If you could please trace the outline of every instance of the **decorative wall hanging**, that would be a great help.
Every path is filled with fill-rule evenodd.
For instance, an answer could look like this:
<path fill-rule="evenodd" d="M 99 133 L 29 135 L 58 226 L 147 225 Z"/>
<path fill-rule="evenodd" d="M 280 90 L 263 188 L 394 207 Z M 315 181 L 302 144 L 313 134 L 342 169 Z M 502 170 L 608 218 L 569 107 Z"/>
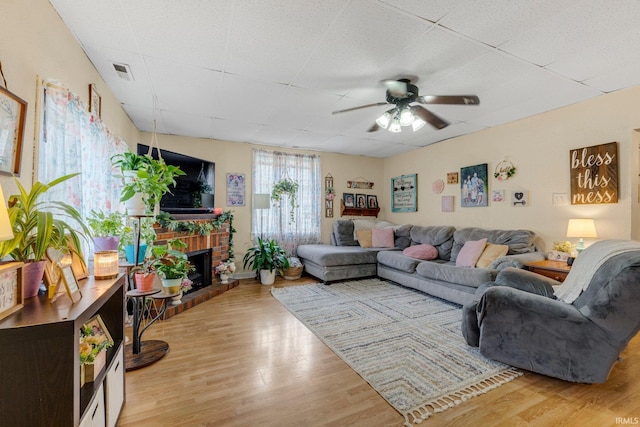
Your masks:
<path fill-rule="evenodd" d="M 227 193 L 227 206 L 245 206 L 245 189 L 246 185 L 245 174 L 241 173 L 226 173 Z"/>
<path fill-rule="evenodd" d="M 329 218 L 333 218 L 333 206 L 335 195 L 335 191 L 333 185 L 333 177 L 329 172 L 325 177 L 325 217 Z"/>
<path fill-rule="evenodd" d="M 23 138 L 27 103 L 23 100 L 6 89 L 0 86 L 0 174 L 19 176 L 21 159 Z"/>
<path fill-rule="evenodd" d="M 488 166 L 487 163 L 476 165 L 461 168 L 461 207 L 484 207 L 488 206 L 486 194 L 488 193 L 488 185 L 487 172 Z"/>
<path fill-rule="evenodd" d="M 523 207 L 528 206 L 529 202 L 529 192 L 527 191 L 513 191 L 511 197 L 511 203 L 513 207 Z"/>
<path fill-rule="evenodd" d="M 504 190 L 492 190 L 492 201 L 495 202 L 503 202 L 504 200 Z"/>
<path fill-rule="evenodd" d="M 89 84 L 89 112 L 94 113 L 97 117 L 101 117 L 101 97 L 97 91 L 95 84 Z"/>
<path fill-rule="evenodd" d="M 357 177 L 359 178 L 356 178 L 352 181 L 347 181 L 347 188 L 362 189 L 371 189 L 374 187 L 374 183 L 369 181 L 365 178 L 361 177 Z"/>
<path fill-rule="evenodd" d="M 459 176 L 458 172 L 450 172 L 452 173 L 447 173 L 447 184 L 458 184 L 459 182 Z"/>
<path fill-rule="evenodd" d="M 442 212 L 453 212 L 454 210 L 454 196 L 442 196 L 442 206 L 441 208 Z"/>
<path fill-rule="evenodd" d="M 617 142 L 610 143 L 570 150 L 571 205 L 618 203 L 618 167 Z"/>
<path fill-rule="evenodd" d="M 441 179 L 436 179 L 432 184 L 432 191 L 436 194 L 440 194 L 444 189 L 444 181 Z"/>
<path fill-rule="evenodd" d="M 516 171 L 516 167 L 514 166 L 512 162 L 505 157 L 501 162 L 499 162 L 495 169 L 494 173 L 494 177 L 499 181 L 503 181 L 507 180 L 515 175 Z"/>
<path fill-rule="evenodd" d="M 411 174 L 409 175 L 404 175 L 397 177 L 391 178 L 391 190 L 392 212 L 417 212 L 417 174 Z"/>

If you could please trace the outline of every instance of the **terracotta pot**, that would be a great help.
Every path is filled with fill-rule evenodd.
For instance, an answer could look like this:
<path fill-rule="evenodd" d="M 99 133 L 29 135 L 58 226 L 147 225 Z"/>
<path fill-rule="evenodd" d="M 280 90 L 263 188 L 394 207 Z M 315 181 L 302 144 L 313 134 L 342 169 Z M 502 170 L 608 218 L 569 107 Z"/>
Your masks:
<path fill-rule="evenodd" d="M 39 290 L 44 274 L 45 267 L 46 263 L 45 261 L 39 261 L 35 262 L 28 262 L 24 264 L 23 272 L 24 290 L 24 297 L 27 298 L 34 297 L 38 294 Z"/>
<path fill-rule="evenodd" d="M 135 281 L 136 289 L 141 292 L 145 292 L 153 290 L 154 286 L 155 277 L 156 277 L 155 273 L 151 273 L 146 275 L 143 273 L 135 273 L 134 279 Z"/>

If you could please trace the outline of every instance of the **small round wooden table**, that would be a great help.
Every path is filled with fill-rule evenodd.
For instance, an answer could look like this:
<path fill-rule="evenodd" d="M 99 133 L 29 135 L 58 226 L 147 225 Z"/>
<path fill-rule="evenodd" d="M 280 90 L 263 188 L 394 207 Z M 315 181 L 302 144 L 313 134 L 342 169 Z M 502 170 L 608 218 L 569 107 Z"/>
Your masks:
<path fill-rule="evenodd" d="M 131 290 L 126 292 L 126 296 L 130 298 L 133 303 L 132 343 L 125 346 L 125 366 L 126 372 L 144 367 L 156 362 L 166 355 L 169 351 L 169 344 L 164 341 L 158 340 L 153 340 L 141 341 L 142 335 L 146 330 L 150 326 L 157 320 L 162 317 L 167 308 L 168 302 L 173 297 L 177 296 L 178 293 L 169 294 L 156 289 L 143 292 L 136 290 Z M 157 300 L 162 299 L 161 308 L 153 318 L 140 330 L 141 323 L 144 312 L 145 298 L 150 297 Z"/>

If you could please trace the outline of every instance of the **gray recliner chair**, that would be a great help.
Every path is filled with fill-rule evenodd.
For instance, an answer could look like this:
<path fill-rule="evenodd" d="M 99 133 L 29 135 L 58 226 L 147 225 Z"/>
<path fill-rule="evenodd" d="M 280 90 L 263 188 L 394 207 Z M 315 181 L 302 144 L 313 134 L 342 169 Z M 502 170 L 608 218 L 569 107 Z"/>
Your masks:
<path fill-rule="evenodd" d="M 559 282 L 528 271 L 509 268 L 500 272 L 495 281 L 479 288 L 475 302 L 464 306 L 462 325 L 463 335 L 469 345 L 478 346 L 484 356 L 520 368 L 569 381 L 585 383 L 604 383 L 620 354 L 640 328 L 640 249 L 630 250 L 608 257 L 593 273 L 586 289 L 571 304 L 555 298 L 553 286 L 559 286 Z M 577 262 L 589 248 L 577 260 L 570 274 L 580 267 Z"/>

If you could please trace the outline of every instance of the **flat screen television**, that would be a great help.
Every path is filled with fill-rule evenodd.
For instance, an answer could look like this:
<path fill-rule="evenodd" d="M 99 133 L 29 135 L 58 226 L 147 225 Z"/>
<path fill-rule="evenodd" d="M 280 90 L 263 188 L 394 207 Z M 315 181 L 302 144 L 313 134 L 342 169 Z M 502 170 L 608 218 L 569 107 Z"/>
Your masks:
<path fill-rule="evenodd" d="M 176 186 L 170 186 L 170 193 L 165 194 L 160 202 L 160 209 L 171 214 L 188 213 L 205 213 L 212 212 L 214 207 L 215 169 L 215 163 L 201 159 L 169 151 L 162 149 L 161 154 L 166 163 L 170 165 L 178 166 L 186 175 L 176 177 Z M 201 178 L 211 187 L 210 195 L 201 195 Z M 137 150 L 138 154 L 149 154 L 149 146 L 138 143 Z M 153 148 L 151 154 L 154 159 L 159 159 L 157 148 Z"/>

